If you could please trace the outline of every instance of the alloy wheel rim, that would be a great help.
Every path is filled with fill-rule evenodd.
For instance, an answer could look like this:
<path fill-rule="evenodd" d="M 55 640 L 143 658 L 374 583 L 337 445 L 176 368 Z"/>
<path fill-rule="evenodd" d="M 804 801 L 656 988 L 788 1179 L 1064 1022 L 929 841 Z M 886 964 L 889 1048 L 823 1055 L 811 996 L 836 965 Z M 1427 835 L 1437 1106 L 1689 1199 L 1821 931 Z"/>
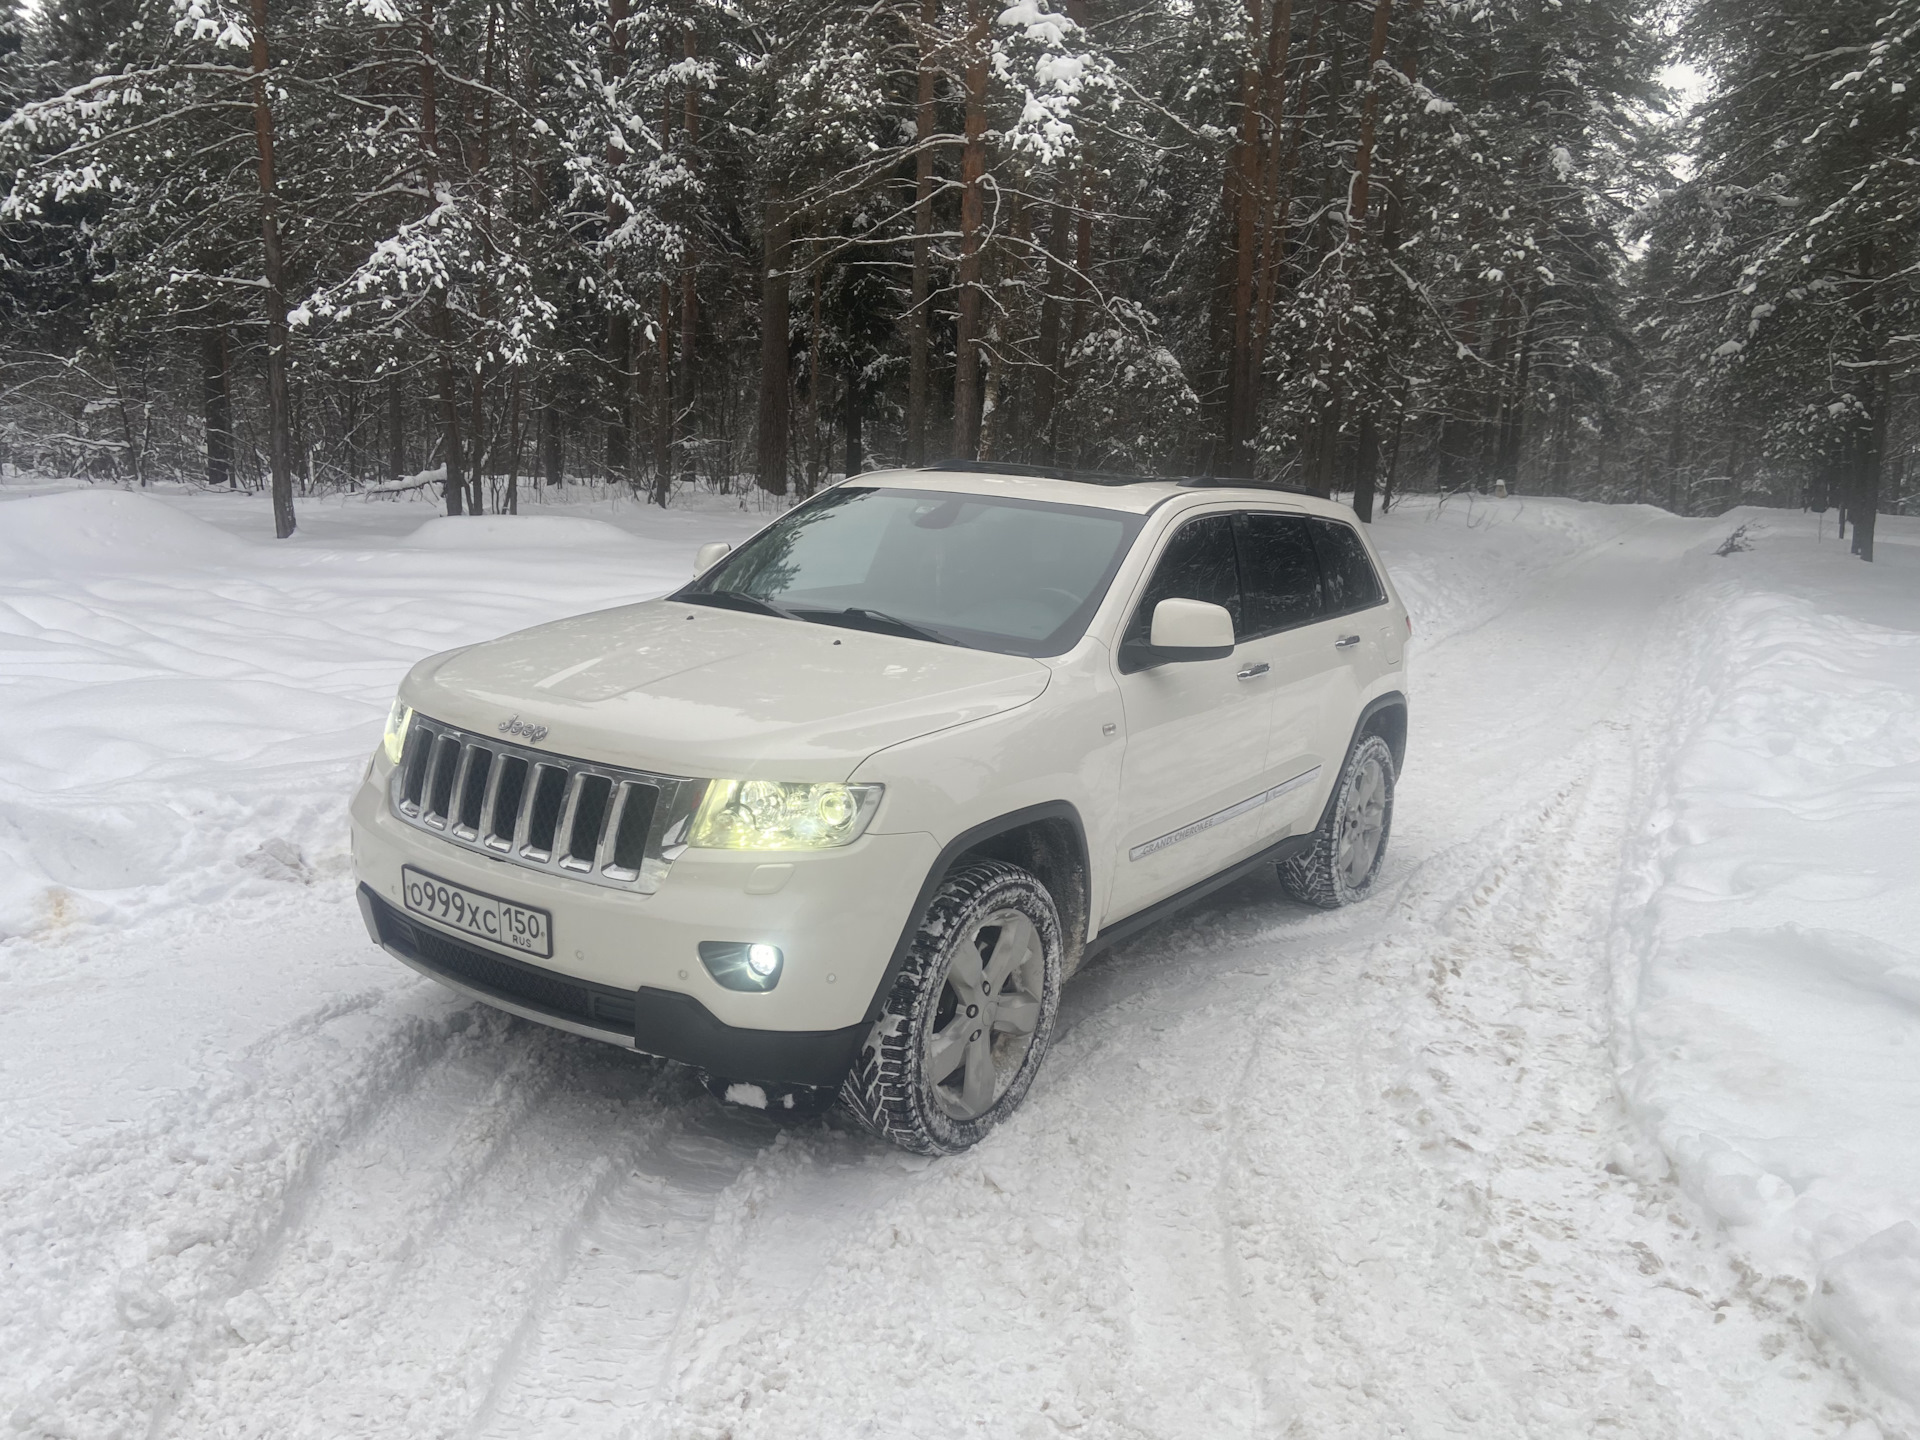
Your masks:
<path fill-rule="evenodd" d="M 1384 771 L 1377 757 L 1368 756 L 1355 775 L 1341 819 L 1337 855 L 1338 868 L 1345 884 L 1355 888 L 1364 883 L 1372 870 L 1379 851 L 1384 828 L 1386 801 L 1386 787 Z"/>
<path fill-rule="evenodd" d="M 925 1071 L 933 1098 L 950 1118 L 968 1122 L 985 1114 L 1004 1093 L 1027 1058 L 1040 1017 L 1045 973 L 1045 951 L 1033 921 L 1018 911 L 1006 908 L 981 917 L 951 950 L 949 964 L 928 1035 Z"/>

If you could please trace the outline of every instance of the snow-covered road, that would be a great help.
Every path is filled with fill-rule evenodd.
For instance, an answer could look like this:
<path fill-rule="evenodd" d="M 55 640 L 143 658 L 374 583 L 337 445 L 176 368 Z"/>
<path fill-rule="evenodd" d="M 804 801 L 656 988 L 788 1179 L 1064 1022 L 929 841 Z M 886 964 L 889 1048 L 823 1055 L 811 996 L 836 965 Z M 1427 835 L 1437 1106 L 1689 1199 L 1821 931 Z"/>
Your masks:
<path fill-rule="evenodd" d="M 1660 906 L 1711 827 L 1673 831 L 1706 782 L 1691 769 L 1739 678 L 1728 567 L 1777 556 L 1795 583 L 1825 584 L 1811 517 L 1773 515 L 1754 555 L 1711 555 L 1733 524 L 1547 501 L 1408 506 L 1377 529 L 1417 617 L 1415 725 L 1386 884 L 1364 907 L 1313 914 L 1254 878 L 1101 960 L 1069 986 L 1054 1052 L 1023 1113 L 968 1156 L 929 1164 L 827 1122 L 786 1128 L 714 1104 L 682 1072 L 462 1004 L 371 950 L 347 892 L 340 810 L 395 680 L 413 654 L 672 584 L 698 540 L 738 536 L 754 516 L 593 510 L 637 537 L 551 515 L 551 551 L 504 548 L 506 521 L 458 533 L 395 506 L 323 509 L 285 551 L 229 538 L 261 522 L 239 501 L 81 494 L 0 503 L 0 913 L 0 1417 L 24 1435 L 770 1437 L 1821 1436 L 1861 1440 L 1920 1434 L 1879 1351 L 1920 1319 L 1920 1286 L 1868 1285 L 1864 1340 L 1809 1291 L 1832 1249 L 1797 1258 L 1783 1201 L 1761 1247 L 1684 1152 L 1729 1110 L 1692 1070 L 1716 1034 L 1639 1004 L 1640 976 L 1688 952 Z M 1852 1202 L 1877 1236 L 1920 1214 L 1898 1147 L 1868 1179 L 1830 1164 L 1821 1215 Z M 1920 627 L 1920 526 L 1884 522 L 1885 580 L 1907 599 L 1872 616 L 1888 637 Z M 1885 1099 L 1920 1105 L 1920 1018 L 1893 1002 Z M 1920 763 L 1920 711 L 1884 697 L 1877 776 Z M 1901 791 L 1873 814 L 1911 838 L 1913 801 Z"/>

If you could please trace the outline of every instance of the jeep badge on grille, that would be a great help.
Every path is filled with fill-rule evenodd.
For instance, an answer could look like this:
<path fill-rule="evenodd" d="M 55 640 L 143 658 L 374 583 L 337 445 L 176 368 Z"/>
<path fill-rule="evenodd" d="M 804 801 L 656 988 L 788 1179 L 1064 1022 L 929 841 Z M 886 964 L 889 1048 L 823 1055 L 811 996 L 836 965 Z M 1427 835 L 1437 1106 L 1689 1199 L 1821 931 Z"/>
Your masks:
<path fill-rule="evenodd" d="M 548 728 L 543 725 L 531 724 L 522 721 L 517 714 L 511 718 L 500 723 L 498 729 L 502 735 L 523 737 L 528 743 L 538 744 L 548 735 Z"/>

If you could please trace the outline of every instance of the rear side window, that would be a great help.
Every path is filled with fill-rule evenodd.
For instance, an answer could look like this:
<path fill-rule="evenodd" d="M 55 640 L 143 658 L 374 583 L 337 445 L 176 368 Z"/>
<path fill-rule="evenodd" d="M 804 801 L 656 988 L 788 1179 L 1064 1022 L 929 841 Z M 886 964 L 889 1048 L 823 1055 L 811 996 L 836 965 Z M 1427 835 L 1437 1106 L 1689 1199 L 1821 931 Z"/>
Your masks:
<path fill-rule="evenodd" d="M 1312 525 L 1327 588 L 1327 614 L 1343 614 L 1384 603 L 1386 594 L 1363 542 L 1352 526 L 1336 521 L 1314 518 Z"/>
<path fill-rule="evenodd" d="M 1312 621 L 1323 613 L 1322 570 L 1305 517 L 1255 512 L 1243 515 L 1240 533 L 1240 559 L 1245 617 L 1244 631 L 1236 631 L 1241 639 L 1266 635 Z"/>
<path fill-rule="evenodd" d="M 1236 637 L 1244 631 L 1232 516 L 1226 515 L 1201 517 L 1182 526 L 1168 543 L 1129 624 L 1122 643 L 1122 669 L 1135 671 L 1152 662 L 1141 652 L 1149 645 L 1153 610 L 1162 599 L 1183 598 L 1223 605 L 1233 615 Z"/>

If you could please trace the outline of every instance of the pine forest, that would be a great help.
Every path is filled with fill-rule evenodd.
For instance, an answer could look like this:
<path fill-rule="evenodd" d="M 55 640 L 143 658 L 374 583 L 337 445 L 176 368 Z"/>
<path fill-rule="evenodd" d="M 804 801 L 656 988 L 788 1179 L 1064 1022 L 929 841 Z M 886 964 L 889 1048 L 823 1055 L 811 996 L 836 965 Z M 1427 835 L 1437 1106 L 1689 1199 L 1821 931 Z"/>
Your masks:
<path fill-rule="evenodd" d="M 1251 478 L 1350 498 L 1364 520 L 1398 493 L 1486 490 L 1650 503 L 1701 516 L 1744 502 L 1839 509 L 1871 560 L 1875 517 L 1916 502 L 1920 342 L 1920 0 L 808 0 L 0 0 L 0 462 L 27 471 L 145 484 L 161 478 L 263 491 L 284 536 L 305 493 L 434 487 L 450 514 L 511 512 L 534 487 L 594 483 L 667 507 L 688 490 L 803 495 L 842 474 L 946 459 Z"/>

